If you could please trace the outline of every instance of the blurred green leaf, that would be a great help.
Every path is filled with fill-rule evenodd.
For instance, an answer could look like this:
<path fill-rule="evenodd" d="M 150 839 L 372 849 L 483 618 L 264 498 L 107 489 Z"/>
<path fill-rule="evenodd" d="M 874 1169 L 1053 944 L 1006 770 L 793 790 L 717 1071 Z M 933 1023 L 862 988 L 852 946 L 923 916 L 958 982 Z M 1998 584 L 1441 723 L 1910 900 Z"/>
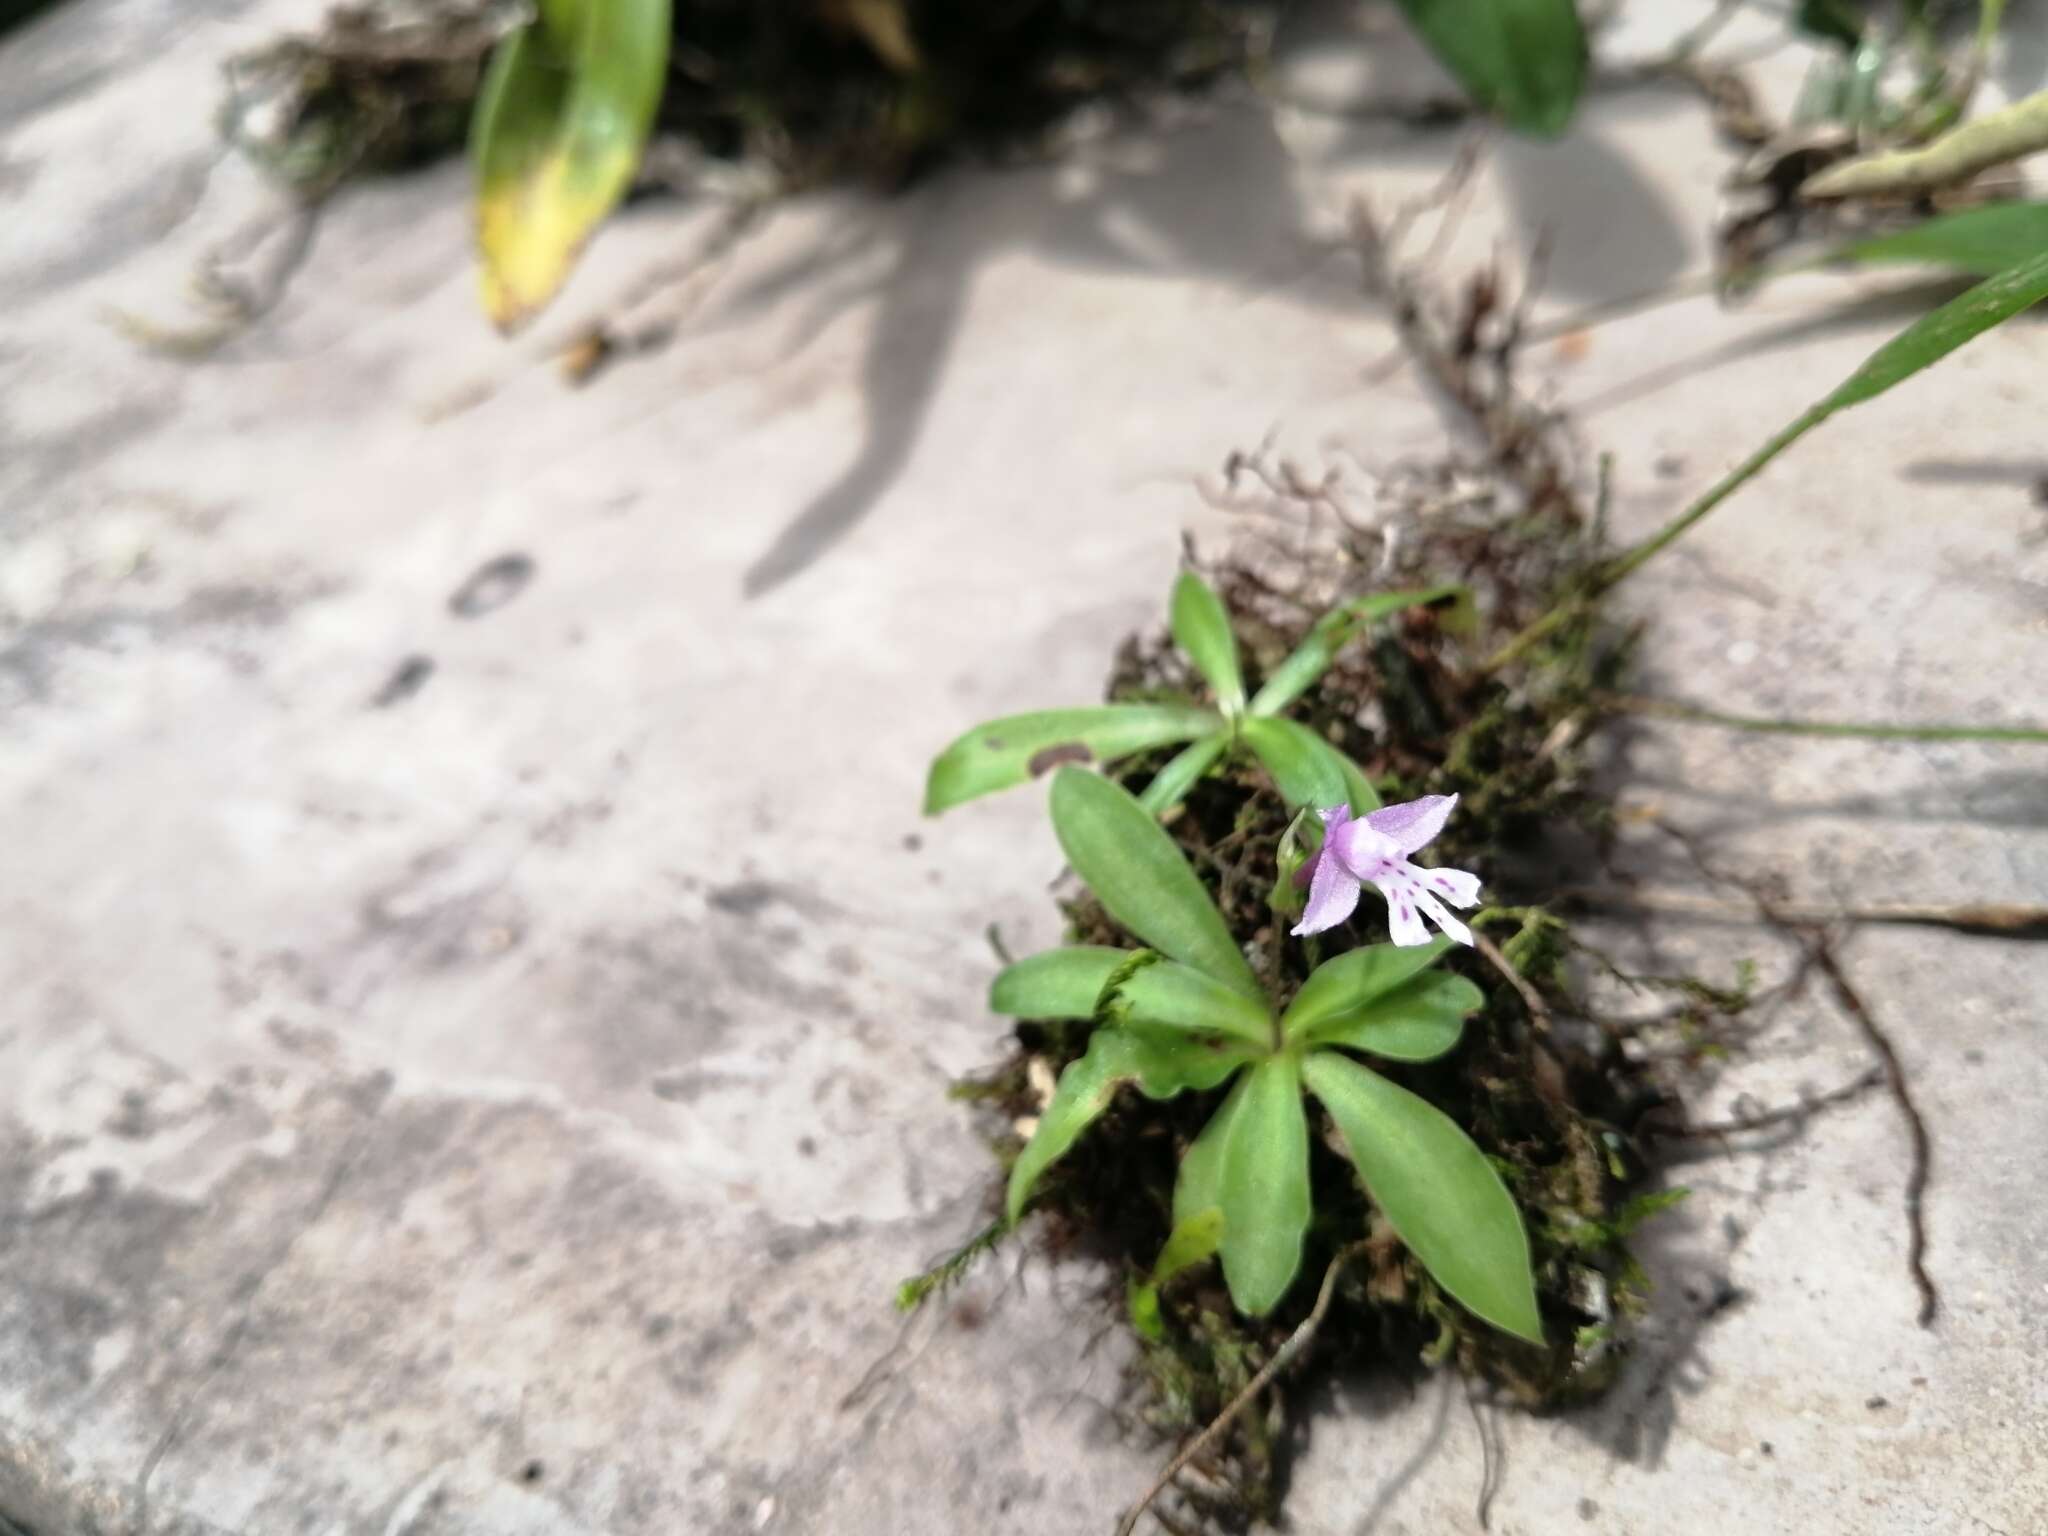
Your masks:
<path fill-rule="evenodd" d="M 1340 1046 L 1393 1060 L 1419 1062 L 1437 1059 L 1456 1047 L 1466 1018 L 1485 1004 L 1484 993 L 1469 979 L 1438 971 L 1418 976 L 1354 1011 L 1329 1020 L 1304 1032 L 1303 1039 L 1318 1046 Z"/>
<path fill-rule="evenodd" d="M 1866 20 L 1859 10 L 1845 0 L 1801 0 L 1794 14 L 1794 26 L 1806 33 L 1853 48 L 1861 41 Z"/>
<path fill-rule="evenodd" d="M 1993 276 L 2048 250 L 2048 202 L 2006 202 L 1941 214 L 1904 231 L 1849 242 L 1832 250 L 1824 260 L 1874 264 L 1920 264 L 1942 266 L 1977 276 Z"/>
<path fill-rule="evenodd" d="M 1974 338 L 2048 297 L 2048 249 L 1984 282 L 1926 315 L 1880 349 L 1815 409 L 1822 417 L 1873 398 L 1938 361 Z"/>
<path fill-rule="evenodd" d="M 1176 644 L 1187 654 L 1215 691 L 1219 708 L 1228 716 L 1237 714 L 1244 705 L 1245 697 L 1236 644 L 1227 613 L 1213 589 L 1191 570 L 1178 576 L 1171 599 L 1171 628 Z"/>
<path fill-rule="evenodd" d="M 473 116 L 471 145 L 476 177 L 476 223 L 485 310 L 502 330 L 521 326 L 555 294 L 591 233 L 630 187 L 666 81 L 673 0 L 542 0 L 537 17 L 500 42 L 487 69 Z"/>
<path fill-rule="evenodd" d="M 1088 1019 L 1094 1016 L 1102 990 L 1116 970 L 1128 960 L 1130 952 L 1108 946 L 1071 946 L 1038 953 L 1013 963 L 998 974 L 991 986 L 989 1005 L 991 1012 L 1008 1017 L 1039 1019 Z"/>
<path fill-rule="evenodd" d="M 1052 1098 L 1033 1135 L 1012 1168 L 1006 1203 L 1007 1218 L 1013 1225 L 1021 1215 L 1038 1180 L 1109 1107 L 1119 1086 L 1130 1082 L 1152 1099 L 1170 1098 L 1185 1090 L 1213 1088 L 1241 1066 L 1243 1057 L 1217 1053 L 1200 1044 L 1105 1027 L 1092 1033 L 1086 1053 L 1062 1070 Z"/>
<path fill-rule="evenodd" d="M 928 773 L 924 811 L 931 816 L 978 796 L 1021 784 L 1066 762 L 1109 762 L 1142 750 L 1187 740 L 1223 729 L 1224 722 L 1212 711 L 1192 706 L 1125 704 L 1031 712 L 988 721 L 963 734 L 934 761 Z"/>
<path fill-rule="evenodd" d="M 1260 1063 L 1245 1073 L 1242 1099 L 1232 1113 L 1222 1154 L 1218 1194 L 1224 1220 L 1221 1248 L 1225 1277 L 1235 1306 L 1250 1316 L 1262 1316 L 1280 1303 L 1299 1271 L 1302 1242 L 1312 1215 L 1307 1130 L 1298 1066 L 1291 1056 L 1279 1056 Z"/>
<path fill-rule="evenodd" d="M 1245 1098 L 1248 1077 L 1240 1075 L 1222 1103 L 1183 1156 L 1177 1177 L 1173 1199 L 1173 1220 L 1177 1226 L 1191 1220 L 1208 1208 L 1220 1208 L 1223 1155 L 1235 1114 Z"/>
<path fill-rule="evenodd" d="M 1162 1286 L 1184 1270 L 1213 1256 L 1218 1250 L 1224 1225 L 1224 1215 L 1220 1206 L 1210 1206 L 1177 1223 L 1155 1264 L 1152 1277 Z"/>
<path fill-rule="evenodd" d="M 1438 59 L 1480 107 L 1499 115 L 1518 132 L 1546 138 L 1559 136 L 1571 120 L 1585 80 L 1586 42 L 1573 0 L 1398 0 L 1401 10 Z"/>
<path fill-rule="evenodd" d="M 1318 819 L 1310 809 L 1304 807 L 1297 810 L 1281 837 L 1275 853 L 1276 876 L 1267 902 L 1277 916 L 1292 917 L 1305 909 L 1306 891 L 1296 880 L 1313 855 L 1314 849 L 1306 829 Z"/>
<path fill-rule="evenodd" d="M 1336 754 L 1327 742 L 1297 722 L 1283 718 L 1250 717 L 1241 724 L 1244 740 L 1268 771 L 1283 799 L 1291 806 L 1326 809 L 1348 799 L 1347 785 Z"/>
<path fill-rule="evenodd" d="M 1444 604 L 1458 612 L 1469 613 L 1471 601 L 1470 589 L 1458 584 L 1446 584 L 1426 589 L 1368 595 L 1331 610 L 1318 620 L 1302 643 L 1272 671 L 1248 707 L 1253 715 L 1276 715 L 1317 681 L 1344 646 L 1376 622 L 1409 607 Z"/>
<path fill-rule="evenodd" d="M 1146 787 L 1139 798 L 1140 803 L 1151 815 L 1160 816 L 1182 800 L 1195 783 L 1203 777 L 1228 748 L 1230 738 L 1220 732 L 1192 743 L 1163 766 Z"/>
<path fill-rule="evenodd" d="M 1062 767 L 1055 776 L 1050 798 L 1054 829 L 1067 858 L 1112 918 L 1153 948 L 1207 974 L 1263 1006 L 1263 993 L 1208 893 L 1171 839 L 1129 793 L 1108 779 L 1075 767 Z"/>
<path fill-rule="evenodd" d="M 1382 800 L 1375 787 L 1354 760 L 1333 746 L 1330 750 L 1336 761 L 1346 786 L 1350 805 L 1354 815 L 1361 816 L 1382 806 Z"/>
<path fill-rule="evenodd" d="M 1527 1237 L 1518 1207 L 1484 1154 L 1454 1122 L 1428 1102 L 1334 1051 L 1318 1050 L 1307 1056 L 1301 1069 L 1310 1089 L 1329 1111 L 1371 1198 L 1410 1250 L 1446 1292 L 1486 1322 L 1532 1342 L 1543 1342 Z"/>
<path fill-rule="evenodd" d="M 1452 947 L 1452 940 L 1439 935 L 1423 945 L 1406 946 L 1379 944 L 1350 950 L 1317 966 L 1281 1016 L 1283 1038 L 1290 1042 L 1307 1038 L 1320 1027 L 1341 1023 L 1370 1004 L 1395 991 L 1433 965 Z"/>
<path fill-rule="evenodd" d="M 1160 1289 L 1183 1271 L 1214 1256 L 1220 1244 L 1224 1223 L 1222 1208 L 1212 1205 L 1177 1223 L 1162 1250 L 1147 1281 L 1132 1281 L 1126 1289 L 1133 1326 L 1144 1336 L 1155 1341 L 1165 1336 L 1158 1298 Z"/>

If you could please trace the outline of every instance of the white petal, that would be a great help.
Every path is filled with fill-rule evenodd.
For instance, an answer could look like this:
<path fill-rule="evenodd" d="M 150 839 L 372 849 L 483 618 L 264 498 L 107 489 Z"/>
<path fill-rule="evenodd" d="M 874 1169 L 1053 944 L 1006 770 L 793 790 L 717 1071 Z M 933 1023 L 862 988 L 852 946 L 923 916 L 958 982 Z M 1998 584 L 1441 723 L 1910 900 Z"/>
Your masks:
<path fill-rule="evenodd" d="M 1474 942 L 1470 929 L 1461 921 L 1452 915 L 1435 896 L 1425 891 L 1419 897 L 1419 906 L 1451 939 L 1471 947 Z"/>
<path fill-rule="evenodd" d="M 1421 870 L 1421 881 L 1426 890 L 1458 907 L 1467 909 L 1477 906 L 1480 901 L 1481 882 L 1477 876 L 1465 871 L 1446 868 Z"/>
<path fill-rule="evenodd" d="M 1413 866 L 1401 864 L 1383 872 L 1374 882 L 1388 903 L 1390 933 L 1393 943 L 1398 946 L 1420 945 L 1429 942 L 1429 931 L 1422 918 L 1419 900 L 1423 894 L 1412 876 Z"/>

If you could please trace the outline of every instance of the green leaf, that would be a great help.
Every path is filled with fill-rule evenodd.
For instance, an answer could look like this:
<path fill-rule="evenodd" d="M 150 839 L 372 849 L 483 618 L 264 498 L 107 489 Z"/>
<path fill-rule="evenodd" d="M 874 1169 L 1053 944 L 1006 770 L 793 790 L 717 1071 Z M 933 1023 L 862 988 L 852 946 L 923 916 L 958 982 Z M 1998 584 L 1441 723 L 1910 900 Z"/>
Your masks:
<path fill-rule="evenodd" d="M 1106 1111 L 1122 1083 L 1135 1083 L 1148 1097 L 1166 1100 L 1185 1090 L 1213 1088 L 1243 1064 L 1243 1056 L 1217 1052 L 1200 1044 L 1105 1027 L 1092 1033 L 1086 1053 L 1063 1069 L 1051 1100 L 1034 1134 L 1012 1167 L 1007 1200 L 1007 1219 L 1014 1225 L 1043 1171 L 1068 1151 L 1089 1125 Z"/>
<path fill-rule="evenodd" d="M 1221 1207 L 1211 1206 L 1193 1214 L 1187 1221 L 1177 1223 L 1164 1246 L 1147 1281 L 1132 1280 L 1127 1286 L 1127 1298 L 1133 1325 L 1146 1339 L 1160 1340 L 1165 1332 L 1158 1299 L 1160 1289 L 1183 1271 L 1214 1256 L 1219 1246 L 1224 1225 Z"/>
<path fill-rule="evenodd" d="M 1368 595 L 1334 609 L 1320 617 L 1302 643 L 1270 674 L 1248 707 L 1252 715 L 1276 715 L 1317 681 L 1345 646 L 1371 625 L 1408 607 L 1471 601 L 1469 589 L 1459 584 L 1446 584 L 1427 589 Z"/>
<path fill-rule="evenodd" d="M 1171 628 L 1174 639 L 1214 689 L 1219 707 L 1227 717 L 1236 714 L 1243 708 L 1245 697 L 1236 644 L 1226 611 L 1213 590 L 1192 571 L 1180 574 L 1171 598 Z"/>
<path fill-rule="evenodd" d="M 1245 1098 L 1248 1076 L 1240 1076 L 1227 1096 L 1183 1156 L 1176 1182 L 1173 1200 L 1173 1219 L 1177 1227 L 1191 1220 L 1207 1209 L 1222 1207 L 1221 1182 L 1223 1153 L 1236 1112 Z"/>
<path fill-rule="evenodd" d="M 1516 131 L 1546 138 L 1561 134 L 1572 117 L 1584 82 L 1586 44 L 1573 0 L 1398 0 L 1403 12 L 1443 65 L 1482 109 L 1497 113 Z"/>
<path fill-rule="evenodd" d="M 1142 750 L 1186 740 L 1221 730 L 1224 722 L 1212 711 L 1192 706 L 1131 704 L 1098 706 L 1027 713 L 985 722 L 956 739 L 930 766 L 925 797 L 924 814 L 936 814 L 980 795 L 1018 785 L 1068 762 L 1109 762 Z"/>
<path fill-rule="evenodd" d="M 2048 296 L 2048 251 L 1980 284 L 1928 314 L 1878 350 L 1834 392 L 1798 416 L 1662 528 L 1609 561 L 1596 574 L 1593 591 L 1610 589 L 1691 529 L 1789 447 L 1843 409 L 1870 400 L 1936 362 L 1964 344 Z M 1515 658 L 1577 612 L 1573 601 L 1557 605 L 1488 658 L 1483 667 L 1490 671 Z"/>
<path fill-rule="evenodd" d="M 1225 1277 L 1235 1306 L 1250 1316 L 1265 1315 L 1282 1300 L 1299 1271 L 1303 1239 L 1312 1216 L 1307 1127 L 1297 1062 L 1283 1055 L 1258 1064 L 1245 1074 L 1242 1101 L 1232 1114 L 1221 1160 L 1219 1202 L 1225 1218 L 1221 1249 Z"/>
<path fill-rule="evenodd" d="M 1156 1342 L 1165 1339 L 1166 1331 L 1158 1297 L 1158 1285 L 1150 1281 L 1140 1281 L 1134 1273 L 1126 1278 L 1127 1311 L 1133 1328 L 1145 1339 Z"/>
<path fill-rule="evenodd" d="M 1185 1270 L 1212 1257 L 1218 1251 L 1224 1226 L 1224 1214 L 1220 1206 L 1210 1206 L 1177 1223 L 1155 1263 L 1153 1279 L 1162 1286 Z"/>
<path fill-rule="evenodd" d="M 1204 972 L 1252 1000 L 1264 1002 L 1262 991 L 1209 895 L 1170 838 L 1129 793 L 1105 777 L 1065 766 L 1055 775 L 1050 800 L 1054 829 L 1067 858 L 1113 919 L 1158 951 Z"/>
<path fill-rule="evenodd" d="M 476 229 L 483 265 L 483 302 L 494 323 L 507 331 L 524 323 L 555 294 L 590 234 L 628 189 L 637 167 L 666 81 L 672 0 L 542 0 L 537 17 L 500 42 L 488 66 L 472 120 L 472 154 L 476 176 Z"/>
<path fill-rule="evenodd" d="M 1823 260 L 1875 264 L 1921 264 L 1943 266 L 1978 276 L 1993 276 L 2048 249 L 2048 202 L 2006 202 L 1939 215 L 1903 231 L 1849 242 L 1836 248 Z"/>
<path fill-rule="evenodd" d="M 1250 717 L 1242 725 L 1244 740 L 1268 771 L 1284 800 L 1291 806 L 1326 809 L 1348 798 L 1345 776 L 1330 744 L 1299 723 L 1283 718 Z"/>
<path fill-rule="evenodd" d="M 1422 1062 L 1437 1059 L 1456 1047 L 1462 1032 L 1464 1019 L 1484 1005 L 1484 993 L 1471 981 L 1449 973 L 1435 972 L 1418 976 L 1351 1015 L 1329 1021 L 1305 1033 L 1308 1043 L 1326 1046 L 1341 1046 L 1392 1060 Z"/>
<path fill-rule="evenodd" d="M 1265 1005 L 1195 969 L 1167 960 L 1140 968 L 1112 987 L 1102 1001 L 1106 1021 L 1119 1026 L 1149 1026 L 1183 1032 L 1212 1032 L 1232 1036 L 1263 1050 L 1273 1045 L 1273 1020 Z"/>
<path fill-rule="evenodd" d="M 1329 1111 L 1368 1192 L 1401 1239 L 1445 1291 L 1486 1322 L 1532 1342 L 1543 1342 L 1527 1236 L 1519 1210 L 1488 1159 L 1455 1123 L 1426 1101 L 1333 1051 L 1313 1051 L 1301 1067 L 1309 1088 Z"/>
<path fill-rule="evenodd" d="M 1347 788 L 1349 801 L 1354 815 L 1360 816 L 1382 807 L 1382 801 L 1376 789 L 1356 762 L 1333 746 L 1329 749 L 1335 758 Z"/>
<path fill-rule="evenodd" d="M 1296 810 L 1276 847 L 1276 875 L 1267 903 L 1278 917 L 1293 917 L 1305 909 L 1306 891 L 1296 880 L 1314 855 L 1315 849 L 1305 834 L 1307 825 L 1317 823 L 1316 815 L 1305 806 Z"/>
<path fill-rule="evenodd" d="M 1441 934 L 1423 945 L 1403 946 L 1380 944 L 1350 950 L 1319 965 L 1304 983 L 1281 1016 L 1283 1038 L 1290 1042 L 1305 1038 L 1322 1025 L 1341 1022 L 1374 1001 L 1396 990 L 1436 963 L 1454 942 Z"/>
<path fill-rule="evenodd" d="M 2048 250 L 1980 284 L 1929 313 L 1875 353 L 1814 410 L 1821 416 L 1870 400 L 1941 359 L 1968 342 L 2048 296 Z"/>
<path fill-rule="evenodd" d="M 1195 741 L 1163 766 L 1139 797 L 1139 803 L 1152 815 L 1159 816 L 1181 801 L 1192 787 L 1221 757 L 1229 745 L 1229 736 L 1219 733 Z"/>
<path fill-rule="evenodd" d="M 1102 990 L 1116 970 L 1130 958 L 1130 951 L 1104 946 L 1070 946 L 1038 953 L 1016 962 L 1001 971 L 990 986 L 989 1009 L 1002 1016 L 1036 1019 L 1086 1019 L 1094 1017 Z"/>

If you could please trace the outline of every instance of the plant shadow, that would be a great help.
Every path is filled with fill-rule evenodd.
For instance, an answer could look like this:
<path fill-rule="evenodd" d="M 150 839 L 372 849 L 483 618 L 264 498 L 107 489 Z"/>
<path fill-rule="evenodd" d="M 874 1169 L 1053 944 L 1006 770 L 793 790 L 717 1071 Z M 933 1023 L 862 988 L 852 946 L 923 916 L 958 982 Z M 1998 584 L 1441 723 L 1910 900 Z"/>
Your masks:
<path fill-rule="evenodd" d="M 1582 420 L 1616 405 L 1631 404 L 1682 381 L 1692 380 L 1716 368 L 1769 355 L 1845 333 L 1869 333 L 1883 338 L 1891 335 L 1974 286 L 1970 278 L 1935 278 L 1845 300 L 1817 314 L 1762 329 L 1661 364 L 1642 373 L 1614 383 L 1569 404 L 1570 411 Z"/>
<path fill-rule="evenodd" d="M 989 265 L 1023 252 L 1069 270 L 1122 275 L 1162 273 L 1253 292 L 1289 283 L 1304 265 L 1306 209 L 1296 189 L 1297 171 L 1266 110 L 1215 103 L 1204 121 L 1164 127 L 1125 123 L 1090 164 L 1062 167 L 1038 166 L 996 174 L 965 168 L 944 173 L 888 205 L 864 210 L 862 238 L 801 256 L 739 290 L 733 303 L 745 311 L 826 279 L 847 255 L 861 255 L 882 263 L 874 325 L 861 365 L 860 387 L 866 419 L 856 458 L 776 533 L 742 578 L 747 597 L 764 594 L 806 571 L 874 511 L 912 460 L 954 352 L 977 278 Z M 1339 290 L 1330 284 L 1321 299 L 1335 304 Z M 860 298 L 858 291 L 841 294 L 842 306 Z"/>
<path fill-rule="evenodd" d="M 855 458 L 777 529 L 741 579 L 747 597 L 765 595 L 810 569 L 883 503 L 918 450 L 984 271 L 1020 257 L 1070 271 L 1115 276 L 1162 275 L 1254 299 L 1282 289 L 1295 304 L 1356 314 L 1363 302 L 1318 225 L 1306 183 L 1368 152 L 1375 162 L 1448 173 L 1457 156 L 1458 130 L 1374 122 L 1314 156 L 1298 156 L 1283 139 L 1274 108 L 1259 98 L 1217 96 L 1167 113 L 1123 107 L 1104 132 L 1061 162 L 991 172 L 987 167 L 955 167 L 885 203 L 856 201 L 813 246 L 733 289 L 724 324 L 836 278 L 849 263 L 872 273 L 864 285 L 844 283 L 814 313 L 813 332 L 872 293 L 877 308 L 859 374 L 865 425 Z M 1621 151 L 1587 128 L 1556 146 L 1504 148 L 1501 174 L 1527 246 L 1552 244 L 1546 283 L 1596 301 L 1675 275 L 1688 259 L 1687 240 L 1671 210 Z"/>

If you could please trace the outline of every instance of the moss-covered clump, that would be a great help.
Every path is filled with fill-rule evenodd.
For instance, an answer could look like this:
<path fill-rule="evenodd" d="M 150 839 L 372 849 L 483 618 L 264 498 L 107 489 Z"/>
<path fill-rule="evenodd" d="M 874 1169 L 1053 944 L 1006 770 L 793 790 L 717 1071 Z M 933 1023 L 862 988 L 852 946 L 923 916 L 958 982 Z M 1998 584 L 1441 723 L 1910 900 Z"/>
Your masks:
<path fill-rule="evenodd" d="M 1449 1362 L 1535 1409 L 1596 1395 L 1612 1381 L 1649 1285 L 1626 1245 L 1633 1227 L 1676 1196 L 1658 1189 L 1638 1123 L 1670 1095 L 1612 1031 L 1593 1023 L 1579 995 L 1573 933 L 1551 909 L 1570 864 L 1594 857 L 1611 817 L 1593 776 L 1583 725 L 1626 658 L 1625 638 L 1588 612 L 1527 667 L 1490 675 L 1473 662 L 1536 616 L 1600 556 L 1597 536 L 1560 480 L 1533 497 L 1517 467 L 1444 463 L 1379 483 L 1374 525 L 1296 523 L 1282 541 L 1248 541 L 1206 573 L 1226 601 L 1252 690 L 1333 603 L 1370 591 L 1459 577 L 1471 586 L 1473 603 L 1405 609 L 1374 641 L 1351 645 L 1293 711 L 1366 768 L 1388 801 L 1456 792 L 1461 808 L 1433 849 L 1440 863 L 1483 872 L 1490 904 L 1476 919 L 1494 954 L 1460 950 L 1450 962 L 1487 996 L 1457 1051 L 1428 1065 L 1374 1065 L 1449 1114 L 1495 1163 L 1527 1217 L 1548 1344 L 1537 1347 L 1489 1327 L 1446 1299 L 1376 1212 L 1313 1109 L 1315 1214 L 1297 1283 L 1273 1315 L 1254 1321 L 1234 1311 L 1214 1265 L 1197 1266 L 1164 1287 L 1158 1337 L 1139 1337 L 1138 1410 L 1164 1432 L 1180 1436 L 1215 1417 L 1308 1314 L 1331 1259 L 1364 1238 L 1309 1351 L 1263 1403 L 1238 1418 L 1205 1469 L 1217 1497 L 1203 1512 L 1223 1525 L 1274 1515 L 1285 1479 L 1285 1403 L 1309 1372 Z M 1157 1101 L 1128 1091 L 1045 1178 L 1035 1204 L 1052 1247 L 1104 1257 L 1125 1277 L 1146 1273 L 1169 1235 L 1178 1163 L 1221 1099 L 1220 1090 Z M 1282 1004 L 1308 975 L 1308 956 L 1270 904 L 1290 812 L 1249 758 L 1204 777 L 1163 824 L 1212 892 L 1270 996 Z M 988 1107 L 993 1144 L 1012 1155 L 1054 1075 L 1084 1050 L 1091 1024 L 1022 1022 L 1006 1064 L 962 1093 Z M 1164 636 L 1134 636 L 1118 655 L 1107 693 L 1118 701 L 1193 699 L 1201 683 Z M 1137 943 L 1083 890 L 1062 903 L 1071 943 L 1132 946 Z M 1166 749 L 1119 762 L 1112 775 L 1136 793 L 1170 756 Z M 1322 950 L 1383 938 L 1369 902 L 1349 932 Z M 1238 472 L 1270 490 L 1298 481 L 1245 463 Z M 1736 1011 L 1746 999 L 1699 989 L 1699 1008 Z"/>

